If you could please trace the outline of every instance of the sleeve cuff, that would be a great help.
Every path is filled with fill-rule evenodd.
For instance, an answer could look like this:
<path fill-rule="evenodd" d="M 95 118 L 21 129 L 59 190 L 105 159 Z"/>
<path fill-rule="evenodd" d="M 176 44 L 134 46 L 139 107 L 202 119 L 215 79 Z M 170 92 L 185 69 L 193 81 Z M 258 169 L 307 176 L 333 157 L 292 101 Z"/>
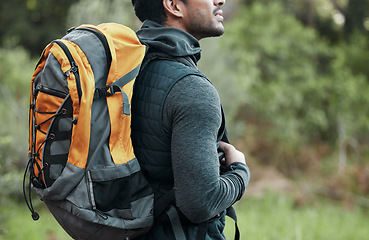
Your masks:
<path fill-rule="evenodd" d="M 241 191 L 239 196 L 237 200 L 239 200 L 243 195 L 246 190 L 247 187 L 250 180 L 250 171 L 249 167 L 245 164 L 240 162 L 233 162 L 228 168 L 226 173 L 233 174 L 237 175 L 239 179 L 241 186 Z"/>

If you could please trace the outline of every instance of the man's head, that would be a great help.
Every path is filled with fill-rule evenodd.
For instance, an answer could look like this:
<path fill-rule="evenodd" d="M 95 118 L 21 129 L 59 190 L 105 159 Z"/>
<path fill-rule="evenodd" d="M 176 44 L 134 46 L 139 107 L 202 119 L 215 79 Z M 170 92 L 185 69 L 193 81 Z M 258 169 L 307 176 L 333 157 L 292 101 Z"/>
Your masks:
<path fill-rule="evenodd" d="M 171 27 L 178 28 L 187 32 L 199 40 L 203 38 L 210 37 L 221 36 L 224 32 L 222 11 L 219 9 L 225 2 L 225 0 L 132 0 L 136 15 L 141 21 L 150 20 L 154 21 L 167 27 Z"/>

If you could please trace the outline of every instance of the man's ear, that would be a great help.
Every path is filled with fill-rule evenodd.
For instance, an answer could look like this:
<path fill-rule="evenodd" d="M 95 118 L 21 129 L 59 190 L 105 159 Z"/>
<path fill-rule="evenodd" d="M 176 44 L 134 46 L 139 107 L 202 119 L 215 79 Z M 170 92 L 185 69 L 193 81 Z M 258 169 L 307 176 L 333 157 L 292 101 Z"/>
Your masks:
<path fill-rule="evenodd" d="M 176 17 L 183 17 L 183 12 L 182 14 L 183 6 L 183 2 L 179 0 L 163 0 L 163 5 L 166 12 L 167 12 L 167 17 L 169 13 L 170 14 Z"/>

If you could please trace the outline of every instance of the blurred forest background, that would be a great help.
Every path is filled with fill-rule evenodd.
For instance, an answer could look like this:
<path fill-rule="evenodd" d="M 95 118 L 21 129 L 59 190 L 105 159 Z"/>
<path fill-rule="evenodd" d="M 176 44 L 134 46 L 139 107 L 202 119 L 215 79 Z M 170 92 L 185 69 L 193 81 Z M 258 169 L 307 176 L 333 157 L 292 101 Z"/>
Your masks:
<path fill-rule="evenodd" d="M 252 172 L 252 178 L 246 195 L 239 205 L 241 227 L 246 239 L 367 239 L 369 222 L 369 17 L 369 0 L 228 0 L 224 7 L 226 33 L 223 37 L 202 40 L 203 53 L 199 68 L 210 77 L 219 92 L 226 112 L 228 129 L 233 143 L 245 153 Z M 31 75 L 43 48 L 52 40 L 63 36 L 68 28 L 85 23 L 119 22 L 138 30 L 141 23 L 135 17 L 129 0 L 1 0 L 0 5 L 0 191 L 0 239 L 67 239 L 63 233 L 54 232 L 56 224 L 50 216 L 41 216 L 41 226 L 33 222 L 23 201 L 22 180 L 27 158 L 29 92 Z M 42 204 L 35 202 L 36 208 L 42 208 Z M 42 237 L 38 231 L 46 232 Z"/>

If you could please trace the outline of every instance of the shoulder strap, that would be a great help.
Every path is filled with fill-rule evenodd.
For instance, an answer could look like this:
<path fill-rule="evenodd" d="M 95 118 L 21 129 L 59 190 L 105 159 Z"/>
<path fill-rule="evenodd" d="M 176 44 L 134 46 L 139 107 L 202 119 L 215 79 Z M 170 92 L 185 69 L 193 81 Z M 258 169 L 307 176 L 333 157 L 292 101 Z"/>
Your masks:
<path fill-rule="evenodd" d="M 235 235 L 234 239 L 237 240 L 241 239 L 240 238 L 240 234 L 237 222 L 237 218 L 235 210 L 232 206 L 230 207 L 226 210 L 226 215 L 233 219 L 235 223 Z"/>
<path fill-rule="evenodd" d="M 223 141 L 229 143 L 230 143 L 228 136 L 228 135 L 225 124 L 225 115 L 223 109 L 223 107 L 221 107 L 222 121 L 221 126 L 218 133 L 218 138 L 217 140 L 219 141 Z"/>

